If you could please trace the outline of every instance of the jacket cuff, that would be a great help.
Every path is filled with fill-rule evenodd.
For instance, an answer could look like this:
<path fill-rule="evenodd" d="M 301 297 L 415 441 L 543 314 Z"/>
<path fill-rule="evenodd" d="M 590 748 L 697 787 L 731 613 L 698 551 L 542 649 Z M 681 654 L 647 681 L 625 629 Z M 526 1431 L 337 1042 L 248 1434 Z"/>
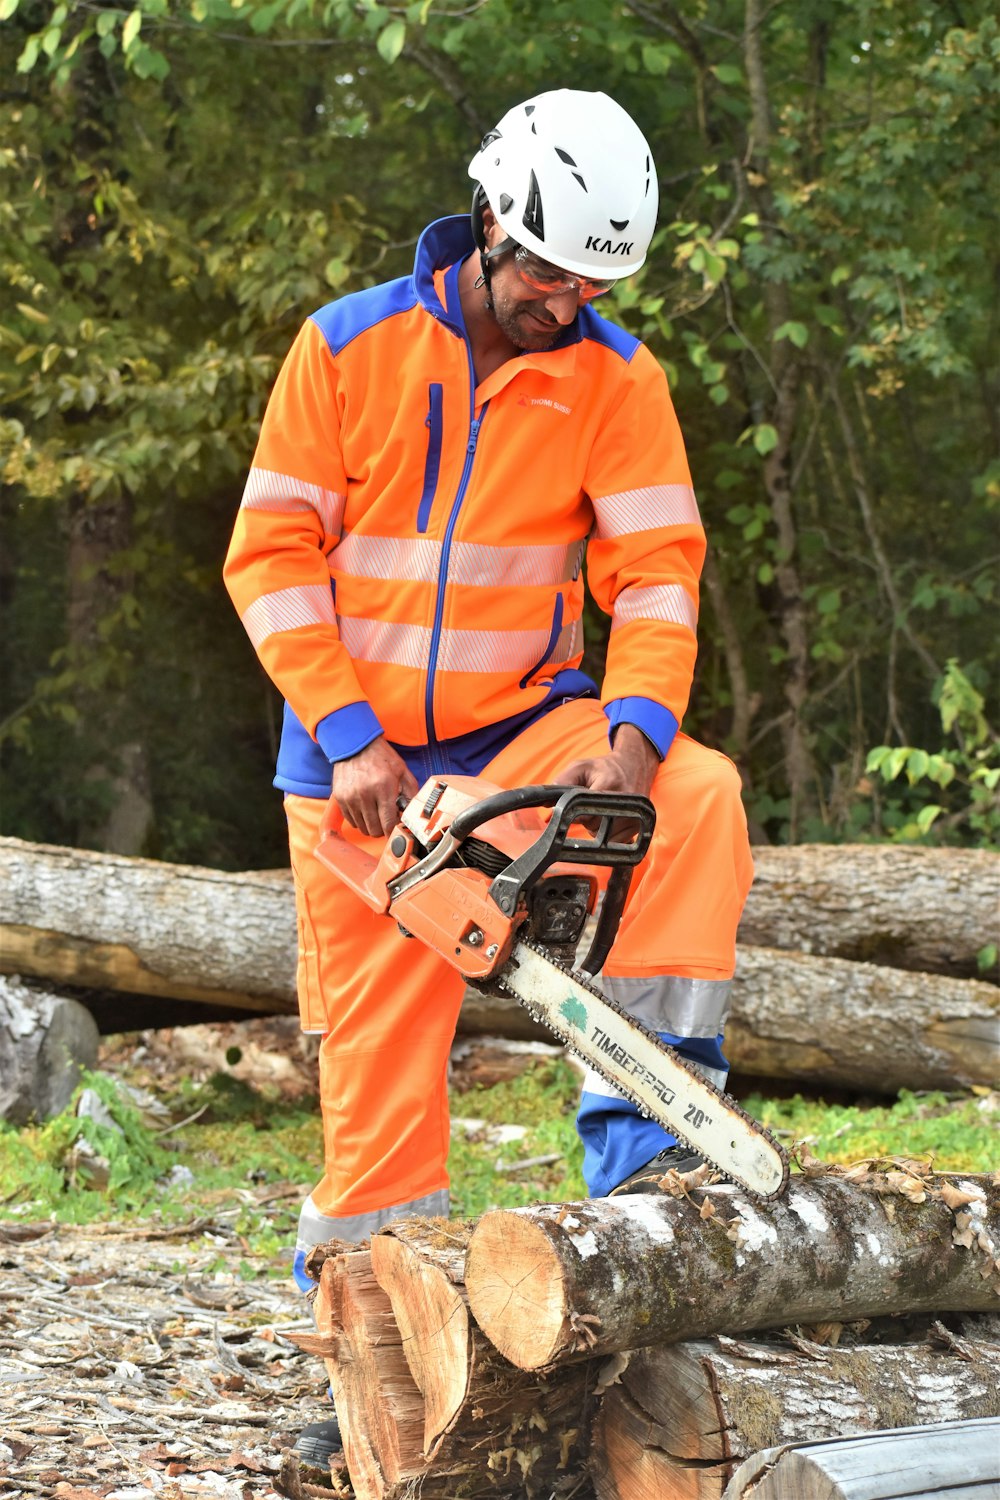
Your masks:
<path fill-rule="evenodd" d="M 365 700 L 348 705 L 329 714 L 316 725 L 315 739 L 330 761 L 336 762 L 350 758 L 383 734 L 383 729 L 369 704 Z"/>
<path fill-rule="evenodd" d="M 604 712 L 609 721 L 609 739 L 613 742 L 615 731 L 620 724 L 627 723 L 639 729 L 653 745 L 661 759 L 665 758 L 679 729 L 679 722 L 671 711 L 655 701 L 642 697 L 635 696 L 613 700 L 605 705 Z"/>

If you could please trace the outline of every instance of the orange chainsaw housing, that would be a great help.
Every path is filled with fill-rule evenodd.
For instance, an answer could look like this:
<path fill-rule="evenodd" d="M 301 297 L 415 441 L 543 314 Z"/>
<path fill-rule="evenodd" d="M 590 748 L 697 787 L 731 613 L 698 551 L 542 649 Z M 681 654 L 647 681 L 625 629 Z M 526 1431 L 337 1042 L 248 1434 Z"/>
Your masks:
<path fill-rule="evenodd" d="M 503 910 L 491 892 L 494 876 L 465 862 L 462 851 L 467 839 L 448 842 L 455 819 L 493 798 L 510 798 L 511 794 L 478 777 L 432 777 L 404 808 L 378 859 L 343 837 L 337 828 L 333 809 L 324 821 L 316 857 L 376 912 L 390 914 L 406 934 L 419 938 L 471 981 L 487 980 L 506 964 L 517 933 L 529 918 L 529 907 L 520 890 L 510 910 Z M 487 847 L 495 865 L 508 866 L 531 851 L 547 830 L 553 797 L 548 804 L 517 807 L 476 824 L 474 837 L 477 848 Z M 599 881 L 593 870 L 579 871 L 579 858 L 572 863 L 550 862 L 532 884 L 573 880 L 578 904 L 579 929 L 595 905 Z M 566 792 L 567 788 L 556 788 L 530 790 Z"/>

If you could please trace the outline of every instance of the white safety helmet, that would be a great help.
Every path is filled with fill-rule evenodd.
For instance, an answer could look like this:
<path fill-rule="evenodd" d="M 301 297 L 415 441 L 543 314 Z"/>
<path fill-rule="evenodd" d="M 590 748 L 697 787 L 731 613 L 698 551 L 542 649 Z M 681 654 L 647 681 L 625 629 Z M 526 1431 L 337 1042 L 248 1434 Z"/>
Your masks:
<path fill-rule="evenodd" d="M 508 236 L 558 267 L 581 277 L 612 279 L 628 276 L 642 267 L 655 226 L 658 202 L 657 181 L 649 145 L 629 114 L 605 93 L 562 89 L 543 93 L 510 109 L 484 139 L 468 170 L 477 185 L 473 200 L 473 228 L 482 249 L 482 209 L 487 201 Z"/>

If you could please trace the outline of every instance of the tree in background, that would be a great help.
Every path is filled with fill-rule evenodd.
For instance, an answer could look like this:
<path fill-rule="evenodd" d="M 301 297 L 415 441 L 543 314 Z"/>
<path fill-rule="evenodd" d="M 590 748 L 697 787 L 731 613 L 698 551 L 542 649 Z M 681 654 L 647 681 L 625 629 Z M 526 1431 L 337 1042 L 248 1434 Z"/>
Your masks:
<path fill-rule="evenodd" d="M 1 342 L 4 555 L 1 610 L 9 663 L 2 725 L 6 832 L 232 866 L 283 861 L 280 812 L 267 787 L 279 708 L 223 598 L 217 574 L 269 386 L 302 318 L 329 297 L 406 271 L 422 224 L 468 203 L 464 166 L 480 134 L 519 96 L 562 84 L 611 92 L 643 123 L 661 170 L 661 227 L 643 274 L 618 288 L 607 311 L 648 341 L 670 375 L 711 540 L 691 728 L 738 759 L 757 836 L 781 839 L 893 836 L 998 840 L 996 740 L 987 717 L 998 496 L 997 245 L 990 228 L 1000 32 L 986 5 L 854 0 L 701 0 L 697 3 L 491 0 L 475 5 L 141 0 L 139 7 L 0 0 L 0 39 L 14 80 L 1 103 L 7 192 L 0 242 L 12 293 Z M 604 622 L 590 616 L 590 666 L 600 672 Z"/>

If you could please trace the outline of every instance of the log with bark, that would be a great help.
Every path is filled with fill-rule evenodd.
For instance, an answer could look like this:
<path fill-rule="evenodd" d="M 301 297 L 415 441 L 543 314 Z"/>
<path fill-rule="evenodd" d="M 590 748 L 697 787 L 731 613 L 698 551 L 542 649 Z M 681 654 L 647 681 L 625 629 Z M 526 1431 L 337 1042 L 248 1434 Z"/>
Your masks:
<path fill-rule="evenodd" d="M 725 1337 L 647 1348 L 620 1357 L 616 1380 L 600 1402 L 594 1425 L 589 1464 L 598 1500 L 718 1500 L 739 1465 L 761 1449 L 905 1426 L 1000 1415 L 1000 1319 L 969 1315 L 947 1328 L 938 1320 L 885 1320 L 848 1329 L 837 1323 L 809 1331 L 825 1339 L 838 1338 L 836 1348 L 797 1333 L 738 1339 Z"/>
<path fill-rule="evenodd" d="M 843 1087 L 858 1092 L 897 1094 L 903 1088 L 918 1091 L 973 1085 L 994 1086 L 1000 1079 L 1000 990 L 988 983 L 771 949 L 739 948 L 732 1009 L 726 1028 L 725 1050 L 735 1072 L 796 1080 L 803 1084 Z"/>
<path fill-rule="evenodd" d="M 308 1259 L 320 1282 L 315 1308 L 320 1336 L 295 1341 L 325 1358 L 342 1425 L 349 1473 L 357 1500 L 453 1500 L 457 1497 L 556 1497 L 578 1493 L 589 1475 L 598 1500 L 717 1500 L 736 1467 L 759 1447 L 957 1416 L 973 1419 L 1000 1411 L 1000 1319 L 977 1315 L 888 1318 L 845 1326 L 840 1317 L 753 1338 L 715 1337 L 629 1349 L 599 1359 L 596 1323 L 580 1317 L 585 1354 L 540 1371 L 520 1370 L 504 1358 L 470 1319 L 462 1269 L 477 1228 L 460 1222 L 409 1220 L 380 1231 L 369 1247 L 321 1246 Z M 887 1179 L 874 1186 L 881 1241 L 862 1227 L 866 1255 L 886 1262 L 879 1272 L 883 1286 L 901 1269 L 884 1225 L 923 1246 L 923 1266 L 932 1263 L 941 1225 L 929 1225 L 926 1212 L 902 1226 L 897 1210 L 922 1193 L 947 1213 L 953 1242 L 980 1268 L 994 1270 L 981 1181 Z M 728 1288 L 718 1282 L 695 1305 L 690 1285 L 673 1289 L 676 1302 L 686 1302 L 684 1321 L 697 1331 L 715 1325 Z M 824 1252 L 823 1219 L 833 1217 L 829 1200 L 814 1192 L 800 1196 L 793 1211 L 805 1238 L 817 1237 L 815 1267 Z M 810 1304 L 840 1312 L 846 1305 L 835 1264 Z M 936 1278 L 941 1301 L 955 1300 L 956 1276 Z M 779 1323 L 803 1301 L 793 1285 L 787 1307 L 777 1298 Z M 839 1215 L 838 1251 L 849 1256 L 847 1215 Z M 987 1279 L 976 1272 L 977 1285 L 957 1300 L 977 1300 Z M 801 1253 L 801 1243 L 782 1258 L 770 1247 L 770 1260 L 788 1263 Z M 629 1302 L 634 1288 L 628 1282 L 616 1295 Z"/>
<path fill-rule="evenodd" d="M 1000 1310 L 1000 1178 L 923 1174 L 913 1164 L 881 1170 L 863 1164 L 847 1169 L 827 1168 L 813 1178 L 795 1178 L 781 1200 L 757 1203 L 731 1185 L 699 1186 L 706 1168 L 682 1178 L 667 1173 L 664 1193 L 488 1212 L 478 1223 L 470 1241 L 465 1283 L 473 1316 L 502 1354 L 522 1369 L 540 1369 L 560 1361 L 707 1335 L 898 1312 Z"/>
<path fill-rule="evenodd" d="M 320 1279 L 315 1308 L 319 1339 L 297 1338 L 297 1344 L 325 1357 L 341 1426 L 348 1469 L 356 1500 L 399 1500 L 417 1493 L 425 1500 L 511 1496 L 556 1499 L 579 1486 L 591 1407 L 592 1372 L 580 1364 L 550 1376 L 526 1374 L 511 1367 L 470 1322 L 462 1292 L 445 1270 L 461 1264 L 463 1227 L 440 1221 L 415 1221 L 391 1235 L 377 1237 L 370 1250 L 324 1247 L 309 1260 L 314 1275 L 318 1263 Z"/>
<path fill-rule="evenodd" d="M 96 1066 L 99 1040 L 98 1030 L 88 1010 L 76 1001 L 27 984 L 13 977 L 0 975 L 0 1119 L 20 1126 L 33 1119 L 43 1120 L 60 1113 L 68 1104 L 84 1070 Z"/>
<path fill-rule="evenodd" d="M 287 871 L 236 874 L 0 839 L 0 886 L 4 916 L 0 931 L 0 969 L 75 987 L 104 1030 L 124 1030 L 197 1018 L 295 1011 L 295 935 L 292 885 Z M 741 948 L 726 1048 L 735 1071 L 886 1092 L 992 1083 L 1000 1070 L 1000 992 L 988 983 L 758 948 Z M 459 1031 L 541 1039 L 547 1036 L 517 1003 L 470 994 L 463 1005 Z M 904 866 L 913 854 L 946 854 L 954 883 L 970 870 L 969 903 L 982 942 L 989 938 L 989 921 L 979 909 L 987 884 L 972 851 L 874 850 L 880 859 L 899 853 Z M 825 846 L 812 851 L 826 870 L 825 933 L 839 908 L 830 894 L 830 853 Z M 766 850 L 767 862 L 785 855 L 807 865 L 805 850 Z M 800 869 L 802 911 L 814 910 L 806 874 Z M 877 912 L 871 931 L 881 930 L 885 918 Z M 863 913 L 851 917 L 858 935 Z"/>
<path fill-rule="evenodd" d="M 1000 1418 L 994 1416 L 972 1421 L 955 1421 L 821 1443 L 806 1442 L 760 1452 L 737 1470 L 722 1500 L 831 1500 L 966 1500 L 994 1500 L 1000 1493 Z"/>
<path fill-rule="evenodd" d="M 901 845 L 823 845 L 803 844 L 777 847 L 754 846 L 755 879 L 738 932 L 741 944 L 791 950 L 926 972 L 976 977 L 979 951 L 996 940 L 1000 887 L 1000 855 L 986 850 L 929 848 Z"/>

